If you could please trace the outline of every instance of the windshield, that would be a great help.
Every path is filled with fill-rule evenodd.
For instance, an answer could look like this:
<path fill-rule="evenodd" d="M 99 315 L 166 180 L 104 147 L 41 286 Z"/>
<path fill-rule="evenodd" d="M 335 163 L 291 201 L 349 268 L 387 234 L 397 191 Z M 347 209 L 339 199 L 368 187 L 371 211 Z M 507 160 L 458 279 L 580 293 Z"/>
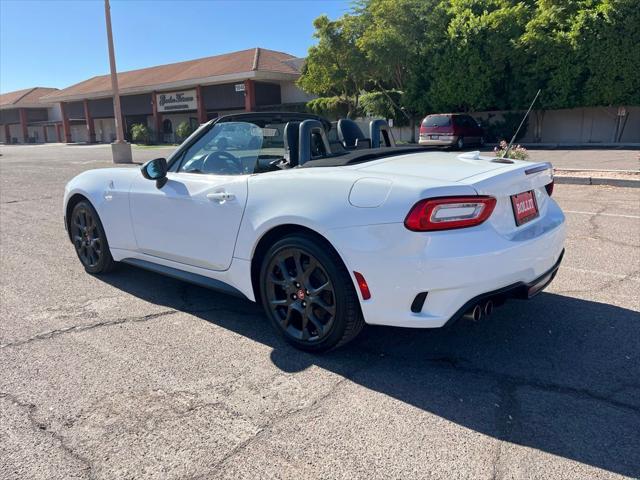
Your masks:
<path fill-rule="evenodd" d="M 272 161 L 283 158 L 284 154 L 283 131 L 285 123 L 266 123 L 260 127 L 256 123 L 242 122 L 223 122 L 216 124 L 192 145 L 183 157 L 179 171 L 184 172 L 229 175 L 249 174 L 262 169 Z"/>

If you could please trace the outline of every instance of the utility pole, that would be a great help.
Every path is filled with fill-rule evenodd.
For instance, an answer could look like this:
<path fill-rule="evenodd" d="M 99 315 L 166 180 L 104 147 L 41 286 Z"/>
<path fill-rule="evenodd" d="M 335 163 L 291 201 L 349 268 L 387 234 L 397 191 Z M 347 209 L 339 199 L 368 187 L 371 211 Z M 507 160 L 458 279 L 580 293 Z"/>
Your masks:
<path fill-rule="evenodd" d="M 105 15 L 108 43 L 109 59 L 113 99 L 114 111 L 114 116 L 116 131 L 116 141 L 111 144 L 113 160 L 114 163 L 132 163 L 132 158 L 131 145 L 126 142 L 124 138 L 124 130 L 122 122 L 123 119 L 121 111 L 121 105 L 119 91 L 112 31 L 109 0 L 105 0 Z"/>

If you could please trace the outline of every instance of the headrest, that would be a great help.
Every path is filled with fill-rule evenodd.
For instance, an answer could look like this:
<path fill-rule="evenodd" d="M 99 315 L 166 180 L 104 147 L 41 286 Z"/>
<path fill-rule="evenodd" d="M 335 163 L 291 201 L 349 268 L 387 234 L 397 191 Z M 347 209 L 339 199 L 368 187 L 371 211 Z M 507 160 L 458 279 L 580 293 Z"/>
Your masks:
<path fill-rule="evenodd" d="M 285 158 L 291 167 L 297 166 L 299 162 L 299 128 L 300 122 L 296 121 L 289 121 L 284 128 L 283 135 L 285 154 Z"/>
<path fill-rule="evenodd" d="M 346 148 L 355 148 L 358 139 L 362 140 L 367 139 L 363 133 L 357 123 L 352 120 L 348 119 L 340 119 L 337 124 L 338 137 L 345 147 Z"/>

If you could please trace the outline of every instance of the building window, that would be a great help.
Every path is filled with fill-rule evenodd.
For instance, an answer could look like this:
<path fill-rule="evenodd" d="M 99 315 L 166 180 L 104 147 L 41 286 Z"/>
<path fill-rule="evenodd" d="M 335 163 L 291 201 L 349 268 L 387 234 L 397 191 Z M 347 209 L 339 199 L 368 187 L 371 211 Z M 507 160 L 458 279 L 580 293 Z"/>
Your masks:
<path fill-rule="evenodd" d="M 172 121 L 169 119 L 165 119 L 163 122 L 163 133 L 165 134 L 169 134 L 173 133 Z"/>

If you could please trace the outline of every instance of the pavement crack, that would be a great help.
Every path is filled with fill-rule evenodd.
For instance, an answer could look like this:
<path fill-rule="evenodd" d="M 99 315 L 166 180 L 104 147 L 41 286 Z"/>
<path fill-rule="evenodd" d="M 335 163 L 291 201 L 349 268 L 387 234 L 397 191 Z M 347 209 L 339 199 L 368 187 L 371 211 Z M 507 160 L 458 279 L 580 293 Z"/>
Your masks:
<path fill-rule="evenodd" d="M 632 244 L 608 238 L 602 236 L 601 231 L 601 227 L 596 221 L 599 215 L 605 212 L 608 207 L 605 205 L 598 209 L 598 210 L 588 217 L 588 222 L 591 229 L 594 233 L 593 238 L 597 240 L 619 246 L 636 248 L 639 246 L 636 244 Z"/>
<path fill-rule="evenodd" d="M 40 333 L 29 338 L 18 340 L 0 345 L 0 349 L 22 346 L 33 342 L 47 340 L 62 335 L 73 333 L 77 333 L 100 328 L 107 327 L 129 323 L 136 323 L 143 322 L 178 313 L 178 310 L 169 310 L 137 317 L 128 317 L 117 319 L 86 324 L 75 325 Z"/>
<path fill-rule="evenodd" d="M 1 202 L 2 205 L 9 204 L 21 203 L 37 201 L 43 200 L 47 200 L 55 197 L 49 196 L 44 196 L 42 197 L 26 199 L 20 199 L 12 200 Z"/>
<path fill-rule="evenodd" d="M 497 435 L 496 436 L 497 443 L 496 450 L 492 463 L 492 480 L 499 480 L 502 476 L 500 469 L 502 457 L 502 450 L 504 442 L 510 442 L 514 423 L 520 415 L 520 406 L 515 394 L 518 386 L 510 382 L 500 381 L 500 402 L 496 409 L 495 417 Z"/>
<path fill-rule="evenodd" d="M 274 417 L 269 421 L 259 427 L 255 434 L 251 436 L 239 444 L 230 451 L 212 467 L 210 471 L 218 471 L 223 465 L 255 443 L 259 441 L 279 424 L 285 421 L 293 416 L 303 412 L 312 411 L 329 398 L 333 396 L 345 382 L 349 382 L 353 376 L 363 371 L 374 367 L 373 363 L 366 366 L 355 370 L 350 374 L 344 376 L 334 383 L 328 391 L 314 400 L 309 404 L 298 408 L 294 408 Z M 209 474 L 196 477 L 191 480 L 210 478 Z"/>
<path fill-rule="evenodd" d="M 37 406 L 33 403 L 22 401 L 15 395 L 5 392 L 0 392 L 0 399 L 6 399 L 23 409 L 27 409 L 27 416 L 33 431 L 37 434 L 46 434 L 59 444 L 60 448 L 70 456 L 75 459 L 83 465 L 83 470 L 86 471 L 89 479 L 95 478 L 93 463 L 89 459 L 75 451 L 67 444 L 64 437 L 50 428 L 47 424 L 37 420 L 35 417 Z"/>
<path fill-rule="evenodd" d="M 627 274 L 608 280 L 597 288 L 600 292 L 616 287 L 622 284 L 628 280 L 634 280 L 640 274 L 640 270 L 635 270 Z M 555 293 L 564 294 L 592 294 L 593 292 L 588 289 L 576 289 L 574 290 L 571 289 L 567 290 L 559 290 Z"/>
<path fill-rule="evenodd" d="M 609 395 L 605 395 L 594 392 L 587 389 L 579 388 L 547 382 L 543 382 L 533 379 L 528 379 L 520 377 L 482 369 L 468 368 L 463 368 L 460 369 L 469 373 L 490 376 L 496 378 L 498 381 L 513 385 L 518 388 L 523 387 L 529 387 L 537 389 L 579 398 L 587 398 L 594 401 L 606 403 L 610 406 L 625 410 L 630 410 L 636 414 L 640 414 L 640 406 L 616 400 L 611 398 L 615 392 Z"/>
<path fill-rule="evenodd" d="M 549 392 L 572 396 L 572 397 L 592 400 L 598 402 L 602 402 L 616 408 L 632 412 L 636 414 L 640 414 L 640 405 L 637 405 L 616 400 L 613 398 L 619 391 L 619 387 L 607 394 L 602 394 L 583 388 L 579 388 L 550 382 L 546 382 L 535 379 L 529 379 L 516 375 L 509 374 L 472 366 L 470 361 L 463 358 L 445 357 L 426 358 L 425 360 L 435 368 L 449 369 L 474 375 L 489 377 L 497 381 L 504 389 L 506 385 L 512 385 L 514 390 L 523 387 L 529 387 Z M 391 356 L 385 355 L 385 357 L 392 358 L 397 362 L 408 363 L 408 360 L 398 356 Z"/>

